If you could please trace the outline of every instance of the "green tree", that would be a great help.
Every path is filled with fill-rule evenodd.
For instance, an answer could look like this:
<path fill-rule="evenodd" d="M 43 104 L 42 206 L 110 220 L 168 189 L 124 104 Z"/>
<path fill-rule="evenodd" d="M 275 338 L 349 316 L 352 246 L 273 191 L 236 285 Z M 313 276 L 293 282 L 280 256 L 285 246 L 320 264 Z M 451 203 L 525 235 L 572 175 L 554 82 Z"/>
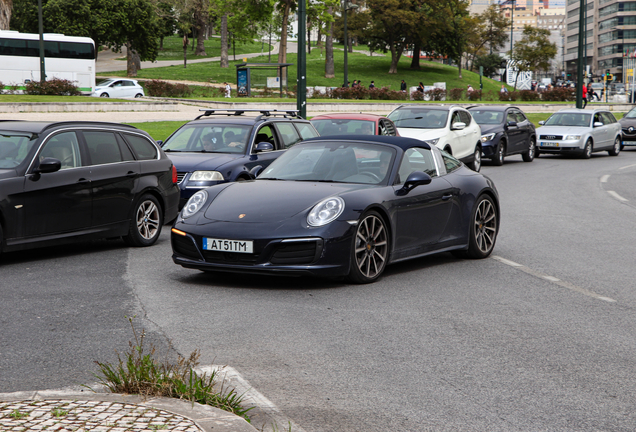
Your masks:
<path fill-rule="evenodd" d="M 30 0 L 13 0 L 13 6 L 10 23 L 10 29 L 13 30 L 25 33 L 38 33 L 38 9 L 37 2 Z M 42 0 L 43 8 L 46 4 L 46 0 Z M 44 31 L 47 31 L 46 26 Z"/>
<path fill-rule="evenodd" d="M 511 21 L 501 14 L 497 5 L 491 5 L 483 13 L 476 16 L 474 21 L 474 25 L 469 29 L 470 35 L 467 41 L 467 51 L 471 57 L 471 70 L 477 56 L 483 56 L 488 49 L 491 54 L 493 50 L 501 49 L 509 39 L 508 32 Z"/>
<path fill-rule="evenodd" d="M 473 22 L 469 17 L 468 6 L 468 2 L 464 0 L 441 0 L 435 10 L 435 18 L 436 24 L 432 26 L 431 37 L 428 42 L 429 49 L 446 56 L 457 63 L 458 67 L 458 78 L 462 78 L 462 71 L 461 62 L 468 43 L 469 31 Z"/>
<path fill-rule="evenodd" d="M 556 44 L 549 41 L 550 31 L 546 29 L 537 28 L 529 26 L 524 26 L 522 39 L 515 44 L 513 52 L 513 60 L 515 60 L 519 72 L 530 71 L 547 71 L 550 67 L 550 63 L 555 57 L 557 53 L 557 49 Z M 517 83 L 518 73 L 515 82 L 515 89 Z"/>
<path fill-rule="evenodd" d="M 503 59 L 500 55 L 496 54 L 485 54 L 475 58 L 474 65 L 477 70 L 480 66 L 483 67 L 483 75 L 489 78 L 496 74 L 500 66 Z"/>

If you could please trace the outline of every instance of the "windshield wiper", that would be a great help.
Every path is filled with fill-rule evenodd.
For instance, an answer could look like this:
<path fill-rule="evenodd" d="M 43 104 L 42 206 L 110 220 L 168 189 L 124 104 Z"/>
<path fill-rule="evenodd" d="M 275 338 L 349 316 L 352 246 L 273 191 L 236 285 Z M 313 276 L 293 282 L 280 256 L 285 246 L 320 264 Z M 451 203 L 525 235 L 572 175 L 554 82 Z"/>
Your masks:
<path fill-rule="evenodd" d="M 265 180 L 280 181 L 284 181 L 287 179 L 275 178 L 271 178 L 259 177 L 256 179 L 261 180 Z"/>
<path fill-rule="evenodd" d="M 182 150 L 167 149 L 163 149 L 164 152 L 182 152 Z"/>

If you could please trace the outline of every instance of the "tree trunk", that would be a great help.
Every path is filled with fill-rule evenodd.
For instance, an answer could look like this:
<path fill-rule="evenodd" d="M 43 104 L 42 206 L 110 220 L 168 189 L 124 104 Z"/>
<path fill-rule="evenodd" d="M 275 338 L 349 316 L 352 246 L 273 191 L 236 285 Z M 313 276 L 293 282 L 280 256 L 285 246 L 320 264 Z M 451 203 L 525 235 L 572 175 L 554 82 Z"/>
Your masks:
<path fill-rule="evenodd" d="M 136 77 L 137 75 L 137 70 L 135 62 L 133 58 L 134 57 L 132 47 L 131 49 L 131 45 L 128 41 L 128 43 L 126 43 L 127 53 L 126 57 L 127 59 L 127 76 L 130 77 Z"/>
<path fill-rule="evenodd" d="M 0 0 L 0 30 L 10 30 L 10 22 L 13 4 L 12 6 L 12 0 Z"/>
<path fill-rule="evenodd" d="M 413 51 L 412 60 L 411 64 L 410 69 L 421 69 L 420 64 L 420 57 L 421 45 L 420 41 L 418 41 L 414 44 Z"/>
<path fill-rule="evenodd" d="M 335 78 L 334 56 L 333 51 L 333 22 L 328 22 L 328 30 L 326 34 L 325 53 L 325 78 Z M 332 14 L 332 8 L 329 8 L 329 13 Z"/>
<path fill-rule="evenodd" d="M 458 78 L 460 79 L 464 78 L 462 76 L 462 68 L 461 64 L 462 58 L 461 53 L 458 60 Z"/>
<path fill-rule="evenodd" d="M 290 5 L 291 0 L 283 0 L 284 4 L 284 7 L 282 19 L 282 24 L 280 40 L 279 48 L 278 63 L 287 63 L 287 28 L 289 20 L 289 15 L 291 4 Z M 284 68 L 281 78 L 286 83 L 287 68 Z"/>
<path fill-rule="evenodd" d="M 184 63 L 184 68 L 188 67 L 187 66 L 187 50 L 189 42 L 187 35 L 187 34 L 184 33 L 183 41 L 183 45 Z"/>
<path fill-rule="evenodd" d="M 205 30 L 206 24 L 208 20 L 208 12 L 207 1 L 201 0 L 199 4 L 200 8 L 196 13 L 196 34 L 197 40 L 196 49 L 194 55 L 197 56 L 206 56 L 205 48 L 204 44 L 205 38 Z"/>
<path fill-rule="evenodd" d="M 164 36 L 161 36 L 160 39 L 160 44 L 159 49 L 161 52 L 164 48 L 163 47 L 164 40 Z"/>
<path fill-rule="evenodd" d="M 141 66 L 141 61 L 139 53 L 135 50 L 133 48 L 133 58 L 132 58 L 135 65 L 135 67 L 137 70 L 137 71 L 142 69 Z"/>
<path fill-rule="evenodd" d="M 311 29 L 308 25 L 307 30 L 307 54 L 310 54 L 311 52 Z"/>
<path fill-rule="evenodd" d="M 389 74 L 397 74 L 397 66 L 400 58 L 402 54 L 402 48 L 397 46 L 398 45 L 391 41 L 390 45 L 391 59 L 391 63 L 390 67 Z"/>
<path fill-rule="evenodd" d="M 227 26 L 228 22 L 227 23 L 228 18 L 227 14 L 224 14 L 221 19 L 221 53 L 220 68 L 229 68 L 228 49 L 228 30 Z"/>

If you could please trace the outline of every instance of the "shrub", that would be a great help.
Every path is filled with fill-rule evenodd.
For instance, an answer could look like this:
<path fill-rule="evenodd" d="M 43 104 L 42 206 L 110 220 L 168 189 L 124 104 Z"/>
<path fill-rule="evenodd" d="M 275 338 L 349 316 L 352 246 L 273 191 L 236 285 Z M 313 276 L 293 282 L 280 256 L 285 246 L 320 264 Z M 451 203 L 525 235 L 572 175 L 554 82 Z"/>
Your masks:
<path fill-rule="evenodd" d="M 540 99 L 540 94 L 535 91 L 529 90 L 522 90 L 520 91 L 519 92 L 519 97 L 521 101 L 536 101 Z"/>
<path fill-rule="evenodd" d="M 26 83 L 24 93 L 30 95 L 62 95 L 73 96 L 80 95 L 81 93 L 77 86 L 72 81 L 64 79 L 52 78 L 52 79 L 41 81 L 31 81 Z"/>
<path fill-rule="evenodd" d="M 160 97 L 186 97 L 192 95 L 192 89 L 188 86 L 184 84 L 173 84 L 168 82 L 157 80 L 152 80 L 145 83 L 145 87 L 149 96 Z"/>
<path fill-rule="evenodd" d="M 464 90 L 463 88 L 452 88 L 454 89 L 450 89 L 449 94 L 450 100 L 454 101 L 458 101 L 462 99 L 463 94 Z"/>
<path fill-rule="evenodd" d="M 435 88 L 424 92 L 430 101 L 444 101 L 446 97 L 446 90 L 441 88 Z"/>
<path fill-rule="evenodd" d="M 412 99 L 410 100 L 426 100 L 424 96 L 426 95 L 422 92 L 416 90 L 416 91 L 411 92 L 410 98 Z"/>
<path fill-rule="evenodd" d="M 571 88 L 555 88 L 550 90 L 547 90 L 541 93 L 541 99 L 545 101 L 574 101 L 576 98 L 575 89 Z"/>
<path fill-rule="evenodd" d="M 483 90 L 474 90 L 471 92 L 467 92 L 467 97 L 469 101 L 477 101 L 481 99 L 482 91 Z"/>

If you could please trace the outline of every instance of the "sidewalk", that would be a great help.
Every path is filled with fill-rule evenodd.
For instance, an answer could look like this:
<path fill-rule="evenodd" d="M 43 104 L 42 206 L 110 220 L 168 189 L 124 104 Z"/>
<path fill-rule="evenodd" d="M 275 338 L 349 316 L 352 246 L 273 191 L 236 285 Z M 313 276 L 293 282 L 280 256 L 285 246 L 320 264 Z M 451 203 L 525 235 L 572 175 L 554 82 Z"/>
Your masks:
<path fill-rule="evenodd" d="M 78 390 L 47 390 L 49 391 L 8 393 L 0 394 L 0 431 L 7 432 L 49 430 L 59 432 L 124 432 L 128 431 L 149 432 L 161 430 L 183 432 L 256 432 L 257 429 L 238 416 L 216 408 L 171 398 L 144 398 L 140 396 L 105 393 L 96 393 Z"/>

